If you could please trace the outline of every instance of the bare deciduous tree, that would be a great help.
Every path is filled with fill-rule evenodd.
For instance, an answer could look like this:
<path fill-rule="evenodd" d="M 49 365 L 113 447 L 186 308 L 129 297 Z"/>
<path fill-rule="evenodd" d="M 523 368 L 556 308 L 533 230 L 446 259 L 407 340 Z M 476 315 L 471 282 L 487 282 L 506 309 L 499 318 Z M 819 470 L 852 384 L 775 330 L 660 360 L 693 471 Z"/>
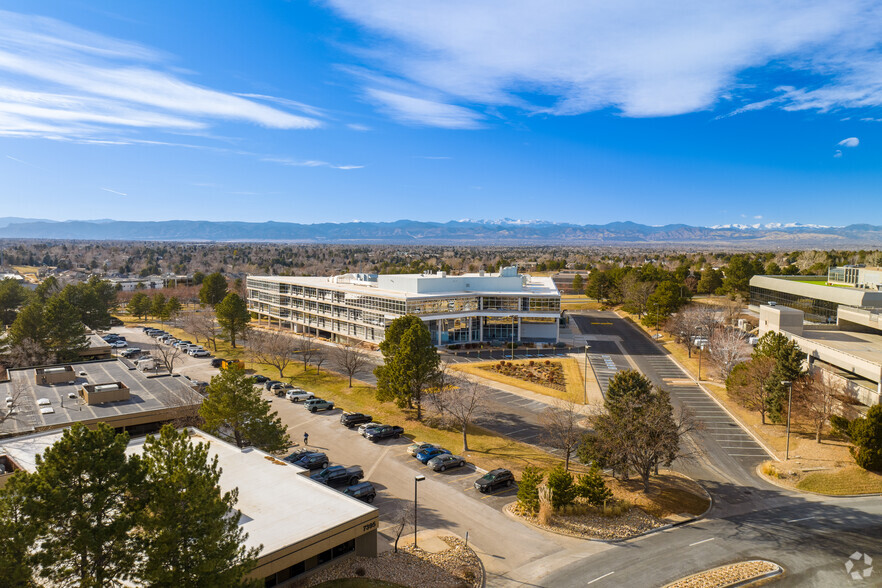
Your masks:
<path fill-rule="evenodd" d="M 278 370 L 280 379 L 284 376 L 284 371 L 294 360 L 294 354 L 298 349 L 296 339 L 278 330 L 260 330 L 252 329 L 248 342 L 248 351 L 254 361 L 271 366 Z"/>
<path fill-rule="evenodd" d="M 744 308 L 744 300 L 740 295 L 736 295 L 734 299 L 727 299 L 723 304 L 722 310 L 723 314 L 722 321 L 724 325 L 733 325 Z"/>
<path fill-rule="evenodd" d="M 393 522 L 393 532 L 395 533 L 394 548 L 394 553 L 398 553 L 398 543 L 405 530 L 414 523 L 414 510 L 411 505 L 402 501 L 390 518 Z"/>
<path fill-rule="evenodd" d="M 759 357 L 748 361 L 740 373 L 732 374 L 733 382 L 727 382 L 727 389 L 732 388 L 728 391 L 746 408 L 759 412 L 761 416 L 761 423 L 766 424 L 765 417 L 768 410 L 773 389 L 769 384 L 776 370 L 776 362 L 773 358 Z"/>
<path fill-rule="evenodd" d="M 477 413 L 482 409 L 483 405 L 479 383 L 470 379 L 462 379 L 459 386 L 445 386 L 430 396 L 437 395 L 443 397 L 443 408 L 449 416 L 453 426 L 461 431 L 463 440 L 463 452 L 469 451 L 468 444 L 468 429 Z"/>
<path fill-rule="evenodd" d="M 368 356 L 365 350 L 358 345 L 353 343 L 343 343 L 338 345 L 333 349 L 331 360 L 334 367 L 341 373 L 347 376 L 349 381 L 349 387 L 352 388 L 352 380 L 361 374 L 369 367 Z"/>
<path fill-rule="evenodd" d="M 666 330 L 674 335 L 680 343 L 686 346 L 689 358 L 695 346 L 696 338 L 708 338 L 718 322 L 717 312 L 709 305 L 697 303 L 693 303 L 674 315 L 673 315 L 666 326 Z"/>
<path fill-rule="evenodd" d="M 151 355 L 156 362 L 165 368 L 169 374 L 173 374 L 175 366 L 183 359 L 182 351 L 176 346 L 159 344 L 151 351 Z"/>
<path fill-rule="evenodd" d="M 217 351 L 216 339 L 221 335 L 221 329 L 217 321 L 213 310 L 209 308 L 205 308 L 194 312 L 190 312 L 185 315 L 182 320 L 183 328 L 188 332 L 193 334 L 198 344 L 200 337 L 204 338 L 212 347 L 215 352 Z"/>
<path fill-rule="evenodd" d="M 320 352 L 319 346 L 315 341 L 313 337 L 305 335 L 301 335 L 295 338 L 295 349 L 303 363 L 304 372 L 307 372 L 308 364 L 313 361 Z"/>
<path fill-rule="evenodd" d="M 583 417 L 575 408 L 575 403 L 568 400 L 557 399 L 539 416 L 539 421 L 544 430 L 541 438 L 550 447 L 561 450 L 564 454 L 565 460 L 565 468 L 568 472 L 570 458 L 580 445 L 584 431 L 579 425 Z"/>
<path fill-rule="evenodd" d="M 793 383 L 793 396 L 795 412 L 810 422 L 814 431 L 816 442 L 820 443 L 823 430 L 833 414 L 837 414 L 842 404 L 840 400 L 845 391 L 844 386 L 838 381 L 821 370 L 815 370 L 812 374 Z"/>
<path fill-rule="evenodd" d="M 635 272 L 631 272 L 623 277 L 619 286 L 625 306 L 631 311 L 636 313 L 640 318 L 646 313 L 649 298 L 655 289 L 655 282 L 644 282 L 639 280 Z"/>
<path fill-rule="evenodd" d="M 751 352 L 751 348 L 747 341 L 744 333 L 736 329 L 721 326 L 715 329 L 710 336 L 707 350 L 709 359 L 721 374 L 723 381 L 727 378 L 736 365 L 749 359 Z"/>

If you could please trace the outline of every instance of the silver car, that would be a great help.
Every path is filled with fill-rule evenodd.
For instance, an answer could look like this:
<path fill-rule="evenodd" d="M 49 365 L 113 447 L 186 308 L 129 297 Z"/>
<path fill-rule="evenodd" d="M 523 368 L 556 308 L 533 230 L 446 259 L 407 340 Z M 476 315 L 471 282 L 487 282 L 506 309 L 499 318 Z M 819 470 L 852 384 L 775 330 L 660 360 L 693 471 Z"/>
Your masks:
<path fill-rule="evenodd" d="M 444 471 L 451 468 L 460 467 L 464 466 L 466 462 L 463 456 L 448 454 L 441 454 L 427 461 L 427 465 L 431 467 L 435 471 Z"/>
<path fill-rule="evenodd" d="M 372 422 L 370 423 L 366 423 L 358 427 L 358 433 L 365 437 L 366 431 L 382 426 L 381 423 Z"/>

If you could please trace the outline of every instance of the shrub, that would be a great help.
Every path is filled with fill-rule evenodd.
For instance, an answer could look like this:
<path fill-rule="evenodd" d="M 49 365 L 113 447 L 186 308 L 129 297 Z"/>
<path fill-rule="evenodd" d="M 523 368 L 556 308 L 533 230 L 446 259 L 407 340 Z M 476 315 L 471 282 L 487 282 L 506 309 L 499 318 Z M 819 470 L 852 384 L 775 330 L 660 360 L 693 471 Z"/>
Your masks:
<path fill-rule="evenodd" d="M 548 475 L 548 485 L 552 492 L 552 505 L 554 509 L 559 509 L 573 503 L 576 496 L 576 492 L 573 475 L 564 469 L 563 465 L 558 464 Z"/>
<path fill-rule="evenodd" d="M 612 493 L 606 485 L 599 467 L 595 463 L 587 474 L 580 476 L 575 488 L 576 494 L 581 497 L 586 499 L 588 503 L 594 506 L 601 506 L 613 496 Z"/>
<path fill-rule="evenodd" d="M 521 479 L 518 485 L 517 499 L 520 506 L 526 511 L 533 514 L 539 510 L 539 497 L 538 488 L 541 484 L 544 478 L 544 474 L 541 469 L 534 466 L 528 466 L 524 468 Z"/>
<path fill-rule="evenodd" d="M 854 445 L 850 450 L 858 466 L 864 469 L 872 471 L 882 471 L 882 405 L 874 405 L 868 411 L 865 417 L 854 419 L 849 425 L 849 435 Z"/>
<path fill-rule="evenodd" d="M 361 577 L 365 576 L 366 572 L 364 568 L 362 567 L 357 567 L 355 571 L 356 576 Z"/>

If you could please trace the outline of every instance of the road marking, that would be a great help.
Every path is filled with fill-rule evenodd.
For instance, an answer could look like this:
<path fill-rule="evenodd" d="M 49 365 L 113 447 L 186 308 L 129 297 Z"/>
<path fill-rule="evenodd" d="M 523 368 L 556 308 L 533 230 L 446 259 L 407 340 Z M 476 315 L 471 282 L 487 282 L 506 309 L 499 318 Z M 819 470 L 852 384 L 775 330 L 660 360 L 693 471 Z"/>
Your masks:
<path fill-rule="evenodd" d="M 694 546 L 711 541 L 712 541 L 716 538 L 711 538 L 689 544 L 690 548 L 692 546 Z"/>
<path fill-rule="evenodd" d="M 615 573 L 616 572 L 612 571 L 608 573 L 587 582 L 586 585 L 589 585 L 593 583 L 609 576 Z"/>
<path fill-rule="evenodd" d="M 371 479 L 372 475 L 380 463 L 386 456 L 393 447 L 396 447 L 393 445 L 388 445 L 379 457 L 366 473 L 365 479 Z"/>
<path fill-rule="evenodd" d="M 786 521 L 787 523 L 791 523 L 808 520 L 816 518 L 814 516 L 810 516 L 808 517 L 801 518 L 789 520 Z"/>

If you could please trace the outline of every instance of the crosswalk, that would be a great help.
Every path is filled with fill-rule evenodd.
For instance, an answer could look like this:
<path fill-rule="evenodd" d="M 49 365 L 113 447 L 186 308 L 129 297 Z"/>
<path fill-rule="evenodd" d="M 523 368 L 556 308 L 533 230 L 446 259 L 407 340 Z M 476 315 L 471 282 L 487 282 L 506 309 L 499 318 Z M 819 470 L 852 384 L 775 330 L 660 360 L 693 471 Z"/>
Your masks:
<path fill-rule="evenodd" d="M 619 367 L 615 363 L 610 355 L 602 354 L 589 354 L 589 359 L 595 375 L 602 392 L 605 398 L 610 379 L 619 371 Z"/>

